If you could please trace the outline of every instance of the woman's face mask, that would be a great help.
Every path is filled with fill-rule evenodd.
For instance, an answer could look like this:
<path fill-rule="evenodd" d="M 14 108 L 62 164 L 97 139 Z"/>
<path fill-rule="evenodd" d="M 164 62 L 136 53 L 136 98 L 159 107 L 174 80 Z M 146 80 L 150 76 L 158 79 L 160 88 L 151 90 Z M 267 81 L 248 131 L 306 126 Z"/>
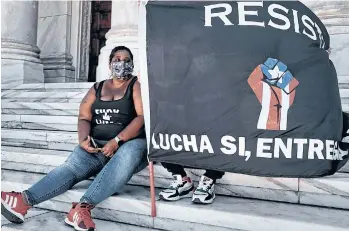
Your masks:
<path fill-rule="evenodd" d="M 111 70 L 112 76 L 118 79 L 123 80 L 127 80 L 131 78 L 134 66 L 132 61 L 113 61 L 111 64 Z"/>

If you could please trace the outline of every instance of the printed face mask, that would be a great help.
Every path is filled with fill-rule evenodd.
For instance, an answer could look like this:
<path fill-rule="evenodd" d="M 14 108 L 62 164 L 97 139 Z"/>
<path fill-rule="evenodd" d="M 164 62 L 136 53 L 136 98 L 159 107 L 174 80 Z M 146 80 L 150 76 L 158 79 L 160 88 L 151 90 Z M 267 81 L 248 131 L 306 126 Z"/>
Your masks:
<path fill-rule="evenodd" d="M 126 61 L 128 62 L 122 61 L 115 61 L 111 63 L 111 68 L 112 76 L 118 79 L 123 80 L 127 80 L 130 78 L 133 71 L 134 66 L 132 61 Z"/>

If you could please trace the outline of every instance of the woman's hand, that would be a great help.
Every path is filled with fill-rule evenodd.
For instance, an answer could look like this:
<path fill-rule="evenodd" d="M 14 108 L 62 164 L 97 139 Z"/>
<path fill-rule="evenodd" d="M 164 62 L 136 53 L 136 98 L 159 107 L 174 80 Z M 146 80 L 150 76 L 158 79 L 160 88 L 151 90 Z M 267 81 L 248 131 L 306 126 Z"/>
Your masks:
<path fill-rule="evenodd" d="M 89 135 L 87 138 L 87 139 L 81 142 L 80 145 L 81 148 L 90 153 L 96 153 L 97 151 L 96 149 L 91 146 L 91 142 L 90 142 L 91 140 Z"/>
<path fill-rule="evenodd" d="M 102 149 L 103 154 L 108 157 L 112 157 L 116 151 L 119 147 L 118 144 L 115 139 L 111 139 L 113 140 L 108 141 Z"/>

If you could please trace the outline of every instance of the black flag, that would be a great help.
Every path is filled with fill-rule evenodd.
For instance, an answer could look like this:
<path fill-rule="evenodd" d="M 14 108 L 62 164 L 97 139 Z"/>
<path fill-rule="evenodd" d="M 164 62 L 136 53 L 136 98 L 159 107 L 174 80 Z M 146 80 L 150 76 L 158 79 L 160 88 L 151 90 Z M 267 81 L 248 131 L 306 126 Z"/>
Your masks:
<path fill-rule="evenodd" d="M 141 80 L 146 83 L 145 91 L 149 91 L 150 124 L 148 128 L 149 148 L 149 156 L 150 160 L 180 164 L 191 167 L 262 176 L 285 177 L 315 177 L 333 174 L 348 161 L 347 148 L 340 142 L 348 129 L 348 125 L 343 131 L 343 121 L 348 124 L 348 117 L 343 118 L 336 71 L 327 51 L 331 45 L 327 30 L 315 14 L 300 2 L 293 1 L 223 2 L 189 2 L 149 1 L 145 7 L 146 15 L 144 34 L 146 49 L 146 67 L 142 69 Z"/>

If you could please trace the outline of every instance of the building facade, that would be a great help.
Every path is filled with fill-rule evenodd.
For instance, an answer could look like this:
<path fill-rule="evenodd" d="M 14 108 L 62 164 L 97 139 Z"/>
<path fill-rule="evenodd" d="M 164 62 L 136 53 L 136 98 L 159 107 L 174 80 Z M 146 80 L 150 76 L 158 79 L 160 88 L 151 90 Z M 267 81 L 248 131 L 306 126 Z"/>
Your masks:
<path fill-rule="evenodd" d="M 138 25 L 139 19 L 138 14 L 139 0 L 89 1 L 32 1 L 2 1 L 2 29 L 1 36 L 2 46 L 1 50 L 2 68 L 2 84 L 13 83 L 28 83 L 45 82 L 49 83 L 80 82 L 90 82 L 103 80 L 109 77 L 108 62 L 108 57 L 112 48 L 118 45 L 124 45 L 130 47 L 135 56 L 135 71 L 138 71 Z M 349 1 L 324 1 L 302 0 L 309 8 L 313 10 L 324 23 L 331 36 L 331 57 L 337 69 L 339 84 L 343 87 L 349 84 L 349 63 L 348 59 L 349 51 Z"/>

